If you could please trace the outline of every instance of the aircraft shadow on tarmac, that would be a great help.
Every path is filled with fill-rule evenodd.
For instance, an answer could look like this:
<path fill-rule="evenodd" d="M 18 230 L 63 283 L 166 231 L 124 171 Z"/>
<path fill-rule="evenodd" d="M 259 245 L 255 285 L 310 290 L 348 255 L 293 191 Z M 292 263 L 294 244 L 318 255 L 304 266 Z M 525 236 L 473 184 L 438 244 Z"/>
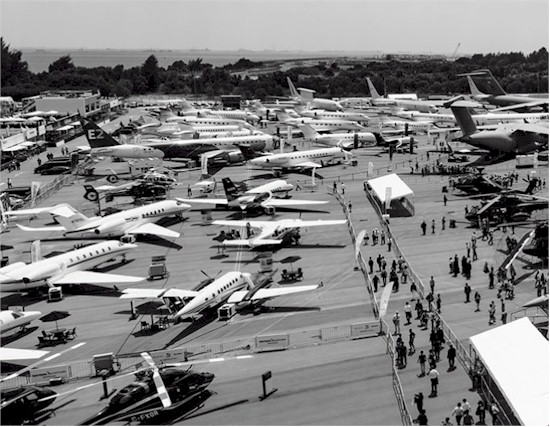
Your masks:
<path fill-rule="evenodd" d="M 268 306 L 270 307 L 261 306 L 255 309 L 255 308 L 251 306 L 239 309 L 239 314 L 244 316 L 249 315 L 260 315 L 263 313 L 291 313 L 295 312 L 297 313 L 302 312 L 306 312 L 321 311 L 321 307 L 305 307 L 283 306 Z"/>
<path fill-rule="evenodd" d="M 177 419 L 170 420 L 170 422 L 165 424 L 175 424 L 184 420 L 187 420 L 218 411 L 222 410 L 249 402 L 249 399 L 238 400 L 238 401 L 212 408 L 198 413 L 194 413 L 193 415 L 188 415 L 181 417 Z"/>
<path fill-rule="evenodd" d="M 177 250 L 180 250 L 184 247 L 172 241 L 163 238 L 158 236 L 150 235 L 141 235 L 136 238 L 136 242 L 141 242 L 157 246 L 164 247 Z"/>
<path fill-rule="evenodd" d="M 105 265 L 100 266 L 102 267 L 96 267 L 90 270 L 95 272 L 104 273 L 114 270 L 120 267 L 131 263 L 135 261 L 134 259 L 124 259 Z"/>
<path fill-rule="evenodd" d="M 165 349 L 176 344 L 181 340 L 205 327 L 211 323 L 217 320 L 217 312 L 213 310 L 209 312 L 207 311 L 203 316 L 196 320 L 190 323 L 185 328 L 185 322 L 180 322 L 174 326 L 179 327 L 184 326 L 184 328 L 179 334 L 166 343 L 164 347 Z M 218 327 L 222 327 L 226 324 L 224 322 Z"/>
<path fill-rule="evenodd" d="M 39 328 L 38 326 L 31 326 L 33 327 L 28 327 L 23 330 L 20 330 L 8 336 L 4 335 L 0 337 L 0 346 L 4 346 L 19 339 L 23 337 L 31 334 Z"/>

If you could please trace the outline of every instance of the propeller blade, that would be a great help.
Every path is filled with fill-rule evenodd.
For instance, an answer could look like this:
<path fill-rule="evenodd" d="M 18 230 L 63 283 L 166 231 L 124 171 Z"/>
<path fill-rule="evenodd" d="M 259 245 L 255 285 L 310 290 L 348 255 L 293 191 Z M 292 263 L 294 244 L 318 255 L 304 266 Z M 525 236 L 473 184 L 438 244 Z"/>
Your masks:
<path fill-rule="evenodd" d="M 153 374 L 153 378 L 157 391 L 162 403 L 164 408 L 171 407 L 172 403 L 165 386 L 160 374 L 157 368 L 154 368 Z"/>

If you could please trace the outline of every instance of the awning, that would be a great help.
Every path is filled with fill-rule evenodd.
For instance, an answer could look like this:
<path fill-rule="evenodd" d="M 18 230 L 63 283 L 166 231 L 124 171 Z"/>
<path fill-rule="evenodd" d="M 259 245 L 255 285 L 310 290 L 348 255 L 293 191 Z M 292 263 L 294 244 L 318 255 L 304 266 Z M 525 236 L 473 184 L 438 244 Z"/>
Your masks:
<path fill-rule="evenodd" d="M 391 187 L 391 198 L 392 200 L 407 196 L 414 194 L 412 190 L 401 180 L 397 174 L 390 174 L 374 179 L 368 180 L 368 183 L 375 193 L 378 199 L 383 203 L 385 202 L 386 192 L 386 188 Z"/>
<path fill-rule="evenodd" d="M 26 149 L 27 148 L 20 145 L 10 147 L 2 148 L 2 151 L 9 152 L 18 151 Z"/>
<path fill-rule="evenodd" d="M 549 343 L 526 316 L 510 323 L 471 337 L 470 340 L 483 364 L 507 401 L 518 421 L 523 425 L 549 425 L 550 402 L 549 395 Z"/>
<path fill-rule="evenodd" d="M 76 122 L 72 122 L 70 125 L 74 127 L 76 126 L 80 126 L 81 124 L 81 122 L 79 121 L 74 121 Z"/>
<path fill-rule="evenodd" d="M 67 131 L 73 129 L 73 126 L 69 125 L 68 125 L 61 127 L 55 130 L 58 131 Z"/>
<path fill-rule="evenodd" d="M 31 146 L 37 145 L 37 143 L 32 141 L 26 141 L 20 144 L 19 145 L 26 148 L 29 147 L 33 147 Z"/>

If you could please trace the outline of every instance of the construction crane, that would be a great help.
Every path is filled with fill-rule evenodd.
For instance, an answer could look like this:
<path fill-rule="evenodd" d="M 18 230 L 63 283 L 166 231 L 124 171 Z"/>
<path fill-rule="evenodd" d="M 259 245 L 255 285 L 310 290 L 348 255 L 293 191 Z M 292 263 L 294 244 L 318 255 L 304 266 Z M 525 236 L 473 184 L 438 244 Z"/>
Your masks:
<path fill-rule="evenodd" d="M 461 43 L 459 42 L 456 47 L 451 57 L 451 61 L 454 61 L 456 59 L 457 53 L 460 47 Z"/>

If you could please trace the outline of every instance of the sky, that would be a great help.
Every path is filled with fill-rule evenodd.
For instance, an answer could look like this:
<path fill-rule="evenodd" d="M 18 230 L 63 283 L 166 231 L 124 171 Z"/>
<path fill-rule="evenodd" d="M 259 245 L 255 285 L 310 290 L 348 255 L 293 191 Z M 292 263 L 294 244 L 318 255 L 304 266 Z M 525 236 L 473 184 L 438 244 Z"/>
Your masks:
<path fill-rule="evenodd" d="M 528 53 L 549 45 L 549 0 L 180 0 L 76 0 L 64 1 L 42 0 L 0 0 L 0 29 L 5 41 L 14 49 L 28 48 L 155 49 L 266 50 L 418 52 L 451 54 L 460 42 L 459 54 L 520 51 Z"/>

